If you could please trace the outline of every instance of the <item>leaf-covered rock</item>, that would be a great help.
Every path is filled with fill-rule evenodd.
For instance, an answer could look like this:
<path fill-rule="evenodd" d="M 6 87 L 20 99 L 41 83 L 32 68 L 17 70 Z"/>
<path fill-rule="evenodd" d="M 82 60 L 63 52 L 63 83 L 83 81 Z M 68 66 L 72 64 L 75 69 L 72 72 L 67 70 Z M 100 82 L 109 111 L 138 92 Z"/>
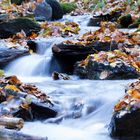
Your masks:
<path fill-rule="evenodd" d="M 110 135 L 113 137 L 132 137 L 134 139 L 140 136 L 140 123 L 139 119 L 140 115 L 140 80 L 139 80 L 135 82 L 134 82 L 128 86 L 126 90 L 125 91 L 125 96 L 116 104 L 114 108 L 114 112 L 112 117 L 109 129 L 110 131 Z"/>
<path fill-rule="evenodd" d="M 31 35 L 32 32 L 38 32 L 40 31 L 40 27 L 39 24 L 38 24 L 31 20 L 27 18 L 16 18 L 18 19 L 14 19 L 7 22 L 0 23 L 0 29 L 1 35 L 0 33 L 0 38 L 7 38 L 11 37 L 17 33 L 22 31 L 23 30 L 26 34 L 27 36 Z"/>

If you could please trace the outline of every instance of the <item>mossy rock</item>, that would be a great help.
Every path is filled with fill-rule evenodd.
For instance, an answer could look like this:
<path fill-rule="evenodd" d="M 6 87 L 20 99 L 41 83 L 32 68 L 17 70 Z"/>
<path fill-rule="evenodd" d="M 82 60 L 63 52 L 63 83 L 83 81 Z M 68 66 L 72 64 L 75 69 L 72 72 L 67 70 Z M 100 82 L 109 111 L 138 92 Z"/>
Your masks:
<path fill-rule="evenodd" d="M 131 23 L 132 25 L 132 16 L 130 14 L 126 14 L 128 15 L 122 16 L 119 18 L 119 21 L 122 27 L 127 28 Z"/>
<path fill-rule="evenodd" d="M 140 22 L 134 22 L 134 23 L 129 25 L 128 28 L 138 28 L 140 24 Z"/>
<path fill-rule="evenodd" d="M 24 0 L 11 0 L 11 3 L 18 5 L 21 5 L 23 1 Z"/>
<path fill-rule="evenodd" d="M 62 18 L 63 16 L 63 11 L 59 3 L 60 2 L 58 2 L 55 0 L 44 0 L 51 6 L 52 10 L 52 20 L 57 20 Z"/>
<path fill-rule="evenodd" d="M 22 31 L 20 30 L 23 30 L 26 34 L 28 36 L 33 32 L 37 33 L 38 32 L 39 32 L 41 28 L 40 29 L 40 25 L 33 21 L 28 18 L 18 18 L 16 19 L 10 20 L 7 22 L 0 23 L 0 31 L 1 35 L 0 33 L 0 38 L 7 38 L 11 37 L 17 33 Z"/>
<path fill-rule="evenodd" d="M 77 8 L 76 4 L 74 3 L 61 3 L 61 6 L 63 10 L 63 14 L 66 14 L 71 12 Z"/>

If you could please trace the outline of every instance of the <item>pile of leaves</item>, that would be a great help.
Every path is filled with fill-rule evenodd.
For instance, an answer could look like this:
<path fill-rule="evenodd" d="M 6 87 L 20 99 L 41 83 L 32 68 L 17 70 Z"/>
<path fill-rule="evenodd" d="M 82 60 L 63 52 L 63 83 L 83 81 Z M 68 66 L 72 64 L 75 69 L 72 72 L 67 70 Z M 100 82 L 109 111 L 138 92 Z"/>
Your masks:
<path fill-rule="evenodd" d="M 39 37 L 44 37 L 57 36 L 61 36 L 63 37 L 68 36 L 72 36 L 74 34 L 78 34 L 80 29 L 78 24 L 74 22 L 64 22 L 66 23 L 58 22 L 51 22 L 53 23 L 43 22 L 45 23 L 41 23 L 41 25 L 42 31 L 40 32 Z"/>
<path fill-rule="evenodd" d="M 123 112 L 123 115 L 127 113 L 132 111 L 133 110 L 139 109 L 140 107 L 140 78 L 138 81 L 134 82 L 128 86 L 128 88 L 126 90 L 126 94 L 123 99 L 122 99 L 116 104 L 114 108 L 114 112 L 121 112 L 119 111 Z"/>
<path fill-rule="evenodd" d="M 44 93 L 37 88 L 36 86 L 29 84 L 25 84 L 20 81 L 16 76 L 11 76 L 7 77 L 4 76 L 0 77 L 0 101 L 1 105 L 0 108 L 1 108 L 0 112 L 0 116 L 7 115 L 13 115 L 10 113 L 19 108 L 27 109 L 28 111 L 31 102 L 33 101 L 31 100 L 37 100 L 38 102 L 45 103 L 50 103 L 49 97 Z M 6 105 L 7 111 L 3 111 L 1 107 Z M 12 103 L 11 104 L 11 105 L 8 104 Z"/>
<path fill-rule="evenodd" d="M 127 4 L 126 6 L 126 0 L 120 0 L 122 1 L 118 0 L 111 0 L 106 3 L 105 4 L 101 9 L 101 7 L 97 7 L 95 10 L 94 12 L 93 10 L 93 15 L 95 16 L 104 15 L 108 15 L 106 14 L 112 15 L 117 12 L 124 12 L 126 9 Z"/>
<path fill-rule="evenodd" d="M 119 62 L 123 62 L 126 65 L 128 65 L 135 68 L 137 72 L 139 72 L 140 74 L 140 62 L 136 56 L 129 54 L 126 53 L 119 50 L 113 50 L 115 51 L 106 52 L 102 52 L 102 51 L 96 54 L 92 54 L 87 57 L 86 59 L 80 62 L 80 66 L 87 66 L 89 62 L 89 60 L 95 61 L 99 63 L 102 63 L 106 65 L 110 65 L 111 67 L 115 67 L 121 63 Z"/>
<path fill-rule="evenodd" d="M 132 16 L 137 17 L 139 14 L 139 7 L 138 9 L 139 4 L 137 0 L 132 1 L 126 0 L 120 0 L 122 1 L 118 0 L 107 0 L 109 1 L 105 1 L 105 5 L 101 8 L 94 9 L 96 10 L 94 12 L 93 10 L 93 15 L 95 16 L 104 15 L 108 15 L 106 14 L 111 15 L 112 15 L 117 12 L 120 12 L 122 15 L 130 13 L 128 14 L 132 14 Z"/>
<path fill-rule="evenodd" d="M 26 16 L 30 14 L 32 14 L 33 10 L 35 7 L 34 3 L 32 2 L 24 3 L 21 5 L 17 5 L 9 3 L 6 3 L 2 1 L 1 3 L 0 1 L 0 14 L 7 14 L 9 16 L 8 19 L 8 20 L 11 19 L 18 18 L 16 17 Z"/>
<path fill-rule="evenodd" d="M 72 41 L 68 40 L 63 42 L 65 43 L 63 44 L 77 44 L 85 46 L 89 46 L 93 44 L 93 43 L 97 41 L 102 42 L 113 42 L 125 44 L 132 45 L 140 45 L 140 32 L 135 32 L 130 34 L 119 31 L 116 27 L 114 23 L 108 22 L 102 22 L 100 29 L 96 30 L 98 31 L 92 32 L 88 32 L 86 33 L 82 36 L 76 40 Z"/>

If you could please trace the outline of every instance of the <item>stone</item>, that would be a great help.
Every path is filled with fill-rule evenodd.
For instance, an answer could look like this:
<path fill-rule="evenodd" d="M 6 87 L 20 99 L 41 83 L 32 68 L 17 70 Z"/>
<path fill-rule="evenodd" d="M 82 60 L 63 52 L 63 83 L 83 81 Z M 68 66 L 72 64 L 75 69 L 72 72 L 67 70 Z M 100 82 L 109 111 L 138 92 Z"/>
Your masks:
<path fill-rule="evenodd" d="M 140 118 L 139 120 L 140 116 L 140 109 L 138 109 L 136 110 L 131 112 L 124 115 L 120 117 L 119 118 L 119 113 L 115 113 L 112 117 L 111 122 L 109 128 L 110 134 L 112 137 L 137 137 L 139 136 L 140 138 Z M 134 139 L 136 138 L 132 138 Z"/>
<path fill-rule="evenodd" d="M 120 24 L 123 28 L 127 28 L 131 23 L 132 25 L 132 16 L 129 14 L 122 16 L 119 18 Z"/>
<path fill-rule="evenodd" d="M 7 38 L 11 37 L 22 30 L 26 33 L 27 36 L 31 35 L 32 32 L 36 32 L 35 33 L 39 32 L 41 28 L 40 28 L 39 24 L 38 24 L 31 20 L 27 18 L 19 18 L 11 20 L 10 20 L 7 22 L 0 23 L 0 29 L 1 35 L 0 33 L 0 38 Z"/>
<path fill-rule="evenodd" d="M 52 19 L 52 9 L 50 5 L 45 2 L 40 2 L 42 3 L 37 3 L 36 7 L 34 11 L 35 19 L 38 21 L 48 21 Z"/>
<path fill-rule="evenodd" d="M 134 79 L 139 77 L 140 75 L 140 74 L 138 74 L 134 68 L 123 64 L 123 63 L 119 65 L 114 68 L 113 68 L 109 65 L 104 65 L 106 64 L 99 63 L 95 61 L 89 61 L 88 65 L 86 67 L 82 66 L 84 67 L 78 65 L 78 62 L 75 66 L 74 74 L 78 75 L 81 78 L 88 79 L 103 80 L 101 79 L 108 80 L 125 79 Z"/>
<path fill-rule="evenodd" d="M 11 49 L 7 48 L 3 49 L 1 47 L 0 52 L 0 67 L 3 67 L 4 66 L 9 62 L 15 59 L 16 58 L 26 55 L 30 54 L 29 53 L 28 50 L 23 50 L 15 49 Z"/>
<path fill-rule="evenodd" d="M 107 21 L 116 22 L 121 15 L 121 13 L 122 12 L 118 11 L 116 12 L 115 12 L 111 15 L 107 13 L 107 14 L 97 16 L 95 15 L 91 18 L 90 19 L 88 23 L 88 26 L 100 26 L 100 23 L 103 21 Z"/>
<path fill-rule="evenodd" d="M 70 80 L 70 77 L 68 75 L 61 73 L 59 73 L 55 71 L 52 73 L 52 76 L 53 80 L 60 80 L 61 79 L 66 80 Z"/>
<path fill-rule="evenodd" d="M 24 0 L 11 0 L 11 2 L 12 4 L 21 5 Z"/>
<path fill-rule="evenodd" d="M 137 81 L 130 84 L 125 90 L 125 94 L 123 98 L 119 100 L 119 102 L 115 105 L 111 121 L 109 126 L 109 130 L 111 137 L 116 138 L 120 138 L 124 139 L 131 138 L 131 140 L 135 139 L 139 139 L 140 137 L 140 103 L 139 99 L 140 95 L 140 80 L 137 80 Z"/>
<path fill-rule="evenodd" d="M 44 0 L 51 6 L 52 10 L 52 20 L 57 20 L 62 18 L 63 16 L 63 11 L 59 3 L 60 2 L 58 2 L 55 0 Z"/>
<path fill-rule="evenodd" d="M 118 49 L 118 44 L 116 42 L 112 42 L 110 46 L 110 42 L 105 42 L 95 41 L 94 43 L 89 46 L 78 45 L 77 43 L 77 45 L 73 44 L 62 44 L 64 43 L 57 44 L 52 47 L 52 51 L 55 58 L 58 62 L 61 68 L 61 72 L 65 73 L 72 74 L 74 69 L 74 64 L 78 61 L 80 61 L 84 59 L 90 54 L 91 54 L 101 51 L 108 51 Z M 127 46 L 130 47 L 132 46 Z"/>
<path fill-rule="evenodd" d="M 0 22 L 4 22 L 8 20 L 9 19 L 9 15 L 7 14 L 0 14 Z"/>
<path fill-rule="evenodd" d="M 95 52 L 91 47 L 84 47 L 80 45 L 70 45 L 60 44 L 56 44 L 58 45 L 54 45 L 52 49 L 53 54 L 55 58 L 58 62 L 61 68 L 61 72 L 66 73 L 72 73 L 73 71 L 74 66 L 75 62 L 79 61 L 86 58 L 88 54 L 91 54 Z"/>
<path fill-rule="evenodd" d="M 29 48 L 29 50 L 31 50 L 36 53 L 37 53 L 37 43 L 35 41 L 29 40 L 28 39 L 27 44 Z"/>
<path fill-rule="evenodd" d="M 0 131 L 0 139 L 4 140 L 2 139 L 7 140 L 48 140 L 48 138 L 46 137 L 42 137 L 30 135 L 26 134 L 16 130 L 12 130 L 1 128 Z"/>

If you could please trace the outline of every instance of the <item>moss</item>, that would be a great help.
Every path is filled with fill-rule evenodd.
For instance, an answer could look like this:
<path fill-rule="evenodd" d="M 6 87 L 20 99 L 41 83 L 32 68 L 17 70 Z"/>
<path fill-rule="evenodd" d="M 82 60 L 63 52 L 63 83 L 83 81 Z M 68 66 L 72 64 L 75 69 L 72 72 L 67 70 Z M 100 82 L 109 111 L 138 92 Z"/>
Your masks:
<path fill-rule="evenodd" d="M 4 71 L 0 69 L 0 77 L 4 76 L 5 72 Z"/>
<path fill-rule="evenodd" d="M 13 3 L 17 5 L 21 5 L 23 1 L 24 0 L 11 0 L 11 3 Z"/>
<path fill-rule="evenodd" d="M 63 10 L 63 14 L 69 13 L 76 9 L 77 7 L 75 3 L 61 3 L 61 6 Z"/>

